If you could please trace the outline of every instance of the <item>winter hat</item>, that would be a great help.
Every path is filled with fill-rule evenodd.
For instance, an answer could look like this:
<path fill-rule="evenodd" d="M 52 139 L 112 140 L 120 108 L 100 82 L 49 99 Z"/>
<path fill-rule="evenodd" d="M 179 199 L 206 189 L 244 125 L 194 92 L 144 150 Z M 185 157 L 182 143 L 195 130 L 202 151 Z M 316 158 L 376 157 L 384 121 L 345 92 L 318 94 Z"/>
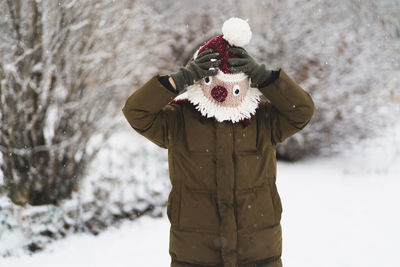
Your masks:
<path fill-rule="evenodd" d="M 248 44 L 251 38 L 252 34 L 249 24 L 245 20 L 238 18 L 231 18 L 224 22 L 222 29 L 222 34 L 215 37 L 210 40 L 198 49 L 194 55 L 194 58 L 203 51 L 208 49 L 212 49 L 220 55 L 221 64 L 219 68 L 223 73 L 227 74 L 231 74 L 229 67 L 228 58 L 232 58 L 237 57 L 228 51 L 229 45 L 234 46 L 238 46 L 240 47 Z"/>
<path fill-rule="evenodd" d="M 249 43 L 252 33 L 249 24 L 245 20 L 238 18 L 231 18 L 223 23 L 222 30 L 222 34 L 215 37 L 208 41 L 197 50 L 193 57 L 196 58 L 203 51 L 209 49 L 219 53 L 219 59 L 221 63 L 218 68 L 218 73 L 214 76 L 206 77 L 187 87 L 185 91 L 169 103 L 190 102 L 203 116 L 208 118 L 213 117 L 220 122 L 224 121 L 241 122 L 246 126 L 250 125 L 251 118 L 255 113 L 260 101 L 261 92 L 256 88 L 251 87 L 249 78 L 244 72 L 232 73 L 227 59 L 237 57 L 229 52 L 229 47 L 233 46 L 237 47 L 241 47 Z"/>

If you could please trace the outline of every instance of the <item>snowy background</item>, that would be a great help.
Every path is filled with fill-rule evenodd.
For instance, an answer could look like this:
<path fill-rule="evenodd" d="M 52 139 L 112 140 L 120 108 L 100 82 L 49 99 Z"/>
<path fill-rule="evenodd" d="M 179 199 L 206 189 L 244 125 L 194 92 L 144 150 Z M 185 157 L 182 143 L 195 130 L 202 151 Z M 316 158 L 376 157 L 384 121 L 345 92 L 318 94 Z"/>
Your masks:
<path fill-rule="evenodd" d="M 153 75 L 171 73 L 188 60 L 202 43 L 219 33 L 223 22 L 233 15 L 248 19 L 254 35 L 247 49 L 253 56 L 271 68 L 281 67 L 312 95 L 316 106 L 316 114 L 304 131 L 290 138 L 278 147 L 277 183 L 283 206 L 283 262 L 285 266 L 375 266 L 400 267 L 397 255 L 400 248 L 400 123 L 398 119 L 400 112 L 400 0 L 330 1 L 326 0 L 220 1 L 125 0 L 105 1 L 0 0 L 0 266 L 139 266 L 169 266 L 168 244 L 169 226 L 165 208 L 170 186 L 168 174 L 167 151 L 157 147 L 133 131 L 123 117 L 121 110 L 127 97 Z"/>

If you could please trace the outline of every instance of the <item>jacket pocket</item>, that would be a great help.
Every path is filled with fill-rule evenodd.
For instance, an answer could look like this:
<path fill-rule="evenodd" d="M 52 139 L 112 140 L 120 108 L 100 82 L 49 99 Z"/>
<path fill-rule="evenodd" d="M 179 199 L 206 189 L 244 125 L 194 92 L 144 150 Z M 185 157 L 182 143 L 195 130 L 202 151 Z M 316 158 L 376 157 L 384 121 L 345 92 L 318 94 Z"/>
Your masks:
<path fill-rule="evenodd" d="M 266 183 L 264 185 L 251 188 L 242 191 L 238 193 L 236 197 L 237 205 L 237 209 L 238 229 L 248 231 L 255 230 L 275 225 L 276 221 L 275 216 L 275 211 L 271 194 L 269 187 Z"/>
<path fill-rule="evenodd" d="M 199 231 L 212 232 L 217 233 L 219 229 L 219 219 L 216 204 L 215 206 L 214 196 L 212 192 L 201 190 L 194 190 L 182 185 L 181 190 L 181 204 L 179 218 L 179 227 L 184 230 L 195 231 Z"/>
<path fill-rule="evenodd" d="M 242 126 L 242 123 L 234 124 L 234 139 L 235 151 L 239 154 L 258 154 L 259 150 L 257 145 L 258 141 L 258 132 L 257 125 L 256 116 L 252 116 L 250 125 L 246 127 Z"/>
<path fill-rule="evenodd" d="M 205 120 L 207 119 L 201 118 L 201 114 L 192 114 L 188 113 L 190 114 L 185 114 L 185 135 L 187 150 L 192 153 L 203 153 L 207 154 L 215 152 L 215 133 L 214 124 L 211 119 Z"/>

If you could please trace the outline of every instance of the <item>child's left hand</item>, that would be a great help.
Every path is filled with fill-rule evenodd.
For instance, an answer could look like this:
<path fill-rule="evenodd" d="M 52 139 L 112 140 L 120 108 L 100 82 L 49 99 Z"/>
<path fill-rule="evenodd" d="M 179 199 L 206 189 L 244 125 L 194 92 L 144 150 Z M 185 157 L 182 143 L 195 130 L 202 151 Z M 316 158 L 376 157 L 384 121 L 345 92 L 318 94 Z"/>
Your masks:
<path fill-rule="evenodd" d="M 248 54 L 246 50 L 240 47 L 230 47 L 229 50 L 230 53 L 238 57 L 239 58 L 228 58 L 228 62 L 231 67 L 230 69 L 232 73 L 242 72 L 249 76 L 251 80 L 251 87 L 258 87 L 268 80 L 273 72 L 266 69 L 264 64 L 259 64 Z"/>

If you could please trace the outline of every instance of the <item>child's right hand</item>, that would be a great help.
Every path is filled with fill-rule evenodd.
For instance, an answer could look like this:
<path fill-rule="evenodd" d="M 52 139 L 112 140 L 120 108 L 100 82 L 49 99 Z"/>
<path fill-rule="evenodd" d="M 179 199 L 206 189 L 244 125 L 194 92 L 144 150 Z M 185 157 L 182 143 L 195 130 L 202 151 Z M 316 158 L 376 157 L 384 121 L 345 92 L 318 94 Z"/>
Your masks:
<path fill-rule="evenodd" d="M 182 67 L 176 72 L 170 75 L 174 82 L 176 86 L 176 90 L 180 91 L 185 88 L 183 87 L 193 85 L 197 81 L 205 77 L 210 76 L 215 76 L 218 72 L 218 68 L 221 63 L 219 59 L 219 53 L 213 53 L 213 49 L 208 49 L 200 53 L 194 60 L 193 58 L 185 65 L 187 66 Z"/>

